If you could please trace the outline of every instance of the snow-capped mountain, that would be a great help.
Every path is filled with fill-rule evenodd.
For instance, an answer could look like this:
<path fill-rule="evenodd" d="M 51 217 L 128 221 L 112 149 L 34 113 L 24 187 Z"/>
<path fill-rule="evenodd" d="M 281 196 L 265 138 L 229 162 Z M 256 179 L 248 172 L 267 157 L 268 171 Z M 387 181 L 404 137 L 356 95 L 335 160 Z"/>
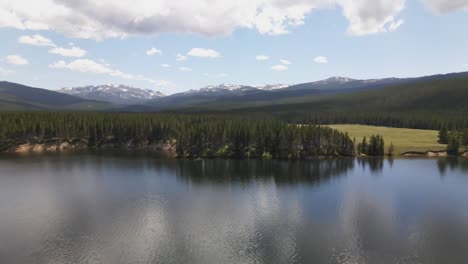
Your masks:
<path fill-rule="evenodd" d="M 211 92 L 230 91 L 234 91 L 239 90 L 243 88 L 253 88 L 246 85 L 225 84 L 219 84 L 221 85 L 211 85 L 196 89 L 192 89 L 186 92 L 187 93 L 198 93 Z"/>
<path fill-rule="evenodd" d="M 263 85 L 255 86 L 255 88 L 262 90 L 269 91 L 281 89 L 289 87 L 289 85 L 281 84 L 267 84 Z"/>
<path fill-rule="evenodd" d="M 341 85 L 354 82 L 356 81 L 360 81 L 360 80 L 348 78 L 346 77 L 335 76 L 329 78 L 312 82 L 309 84 L 322 85 Z"/>
<path fill-rule="evenodd" d="M 92 86 L 76 87 L 68 87 L 58 90 L 58 92 L 76 96 L 84 99 L 93 100 L 104 101 L 113 103 L 118 104 L 137 104 L 165 96 L 161 92 L 148 89 L 143 89 L 120 84 L 105 84 L 103 85 Z"/>
<path fill-rule="evenodd" d="M 238 92 L 255 90 L 259 90 L 270 91 L 284 88 L 288 87 L 288 85 L 280 84 L 268 84 L 256 86 L 245 85 L 227 84 L 222 84 L 218 85 L 211 85 L 207 86 L 197 89 L 192 89 L 186 92 L 187 93 L 192 93 L 190 94 L 199 93 L 205 93 L 224 92 Z"/>

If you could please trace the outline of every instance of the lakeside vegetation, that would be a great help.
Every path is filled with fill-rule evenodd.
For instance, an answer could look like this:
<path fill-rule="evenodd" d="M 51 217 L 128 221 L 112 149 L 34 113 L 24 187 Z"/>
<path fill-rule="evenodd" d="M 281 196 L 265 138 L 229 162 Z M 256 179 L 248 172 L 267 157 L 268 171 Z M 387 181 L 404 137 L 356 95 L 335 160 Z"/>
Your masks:
<path fill-rule="evenodd" d="M 10 112 L 0 114 L 0 150 L 4 151 L 13 146 L 28 141 L 40 142 L 48 139 L 83 140 L 89 148 L 99 148 L 111 144 L 116 147 L 140 147 L 163 142 L 176 141 L 176 153 L 178 157 L 189 158 L 227 158 L 304 159 L 320 156 L 354 156 L 354 144 L 347 134 L 330 128 L 311 125 L 303 126 L 290 126 L 284 122 L 268 118 L 256 119 L 244 117 L 212 115 L 155 114 L 101 113 L 76 112 L 72 113 L 58 112 Z"/>
<path fill-rule="evenodd" d="M 445 125 L 439 131 L 435 130 L 426 130 L 414 129 L 396 128 L 376 126 L 340 124 L 341 125 L 327 125 L 344 133 L 348 133 L 351 138 L 360 144 L 364 141 L 364 138 L 368 139 L 374 135 L 381 135 L 385 141 L 386 146 L 384 150 L 384 154 L 397 155 L 408 153 L 442 152 L 445 151 L 450 155 L 456 155 L 462 152 L 468 151 L 468 129 L 449 131 Z M 360 151 L 359 144 L 357 150 Z"/>

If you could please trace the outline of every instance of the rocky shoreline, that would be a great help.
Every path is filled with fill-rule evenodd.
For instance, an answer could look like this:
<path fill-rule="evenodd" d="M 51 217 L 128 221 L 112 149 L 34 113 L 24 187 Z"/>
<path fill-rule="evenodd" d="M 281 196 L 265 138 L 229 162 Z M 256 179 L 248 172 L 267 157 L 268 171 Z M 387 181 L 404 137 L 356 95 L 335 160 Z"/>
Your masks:
<path fill-rule="evenodd" d="M 131 140 L 127 142 L 119 142 L 112 138 L 110 138 L 105 141 L 98 144 L 92 144 L 87 140 L 81 138 L 69 139 L 62 139 L 58 138 L 52 139 L 42 139 L 35 138 L 27 140 L 19 141 L 12 140 L 8 140 L 0 143 L 0 152 L 13 153 L 37 153 L 75 151 L 79 151 L 95 149 L 137 149 L 163 152 L 167 154 L 175 156 L 176 150 L 176 141 L 173 140 L 153 142 L 147 141 L 137 141 Z"/>

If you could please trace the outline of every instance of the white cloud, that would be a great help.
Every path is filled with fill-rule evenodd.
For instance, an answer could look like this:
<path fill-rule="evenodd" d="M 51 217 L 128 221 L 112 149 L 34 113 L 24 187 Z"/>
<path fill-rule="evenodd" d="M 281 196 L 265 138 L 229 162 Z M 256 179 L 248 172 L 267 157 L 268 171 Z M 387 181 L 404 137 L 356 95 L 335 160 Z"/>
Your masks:
<path fill-rule="evenodd" d="M 186 54 L 189 56 L 195 57 L 212 58 L 216 58 L 220 57 L 220 53 L 212 49 L 197 48 L 193 48 Z"/>
<path fill-rule="evenodd" d="M 390 30 L 388 31 L 393 31 L 397 30 L 400 26 L 404 24 L 404 21 L 403 20 L 399 20 L 395 22 L 393 22 L 390 24 L 388 29 Z"/>
<path fill-rule="evenodd" d="M 71 42 L 69 44 L 72 48 L 67 48 L 57 47 L 53 41 L 38 34 L 30 36 L 24 35 L 18 38 L 18 43 L 37 46 L 41 46 L 52 47 L 49 51 L 49 53 L 56 54 L 67 57 L 81 57 L 85 56 L 87 52 L 81 48 L 77 47 Z"/>
<path fill-rule="evenodd" d="M 193 70 L 192 69 L 187 67 L 179 67 L 179 69 L 178 67 L 179 71 L 189 72 Z"/>
<path fill-rule="evenodd" d="M 272 66 L 271 69 L 277 71 L 284 71 L 288 70 L 288 67 L 284 65 L 280 64 L 278 65 Z"/>
<path fill-rule="evenodd" d="M 149 56 L 157 55 L 161 55 L 162 53 L 162 51 L 153 47 L 153 48 L 150 49 L 146 51 L 146 54 Z"/>
<path fill-rule="evenodd" d="M 78 47 L 73 46 L 72 48 L 67 48 L 57 47 L 49 50 L 49 53 L 56 54 L 66 57 L 81 57 L 85 56 L 87 52 L 84 50 Z"/>
<path fill-rule="evenodd" d="M 257 55 L 256 58 L 257 61 L 262 61 L 269 60 L 269 56 L 263 55 Z"/>
<path fill-rule="evenodd" d="M 328 62 L 328 58 L 324 56 L 319 56 L 315 58 L 314 57 L 314 62 L 320 64 L 327 64 Z"/>
<path fill-rule="evenodd" d="M 132 35 L 153 35 L 167 32 L 182 33 L 194 33 L 210 36 L 225 36 L 240 28 L 255 29 L 261 34 L 276 35 L 288 33 L 291 27 L 304 24 L 306 16 L 316 9 L 333 7 L 337 5 L 343 7 L 343 13 L 350 23 L 348 32 L 354 35 L 370 34 L 387 31 L 392 23 L 398 23 L 397 16 L 404 6 L 405 0 L 236 0 L 208 0 L 186 1 L 162 0 L 102 0 L 98 1 L 80 0 L 43 0 L 39 1 L 23 0 L 0 0 L 0 27 L 9 27 L 24 30 L 50 30 L 58 32 L 69 37 L 90 39 L 120 38 Z M 439 8 L 443 5 L 443 10 L 466 7 L 466 0 L 424 0 Z M 457 2 L 442 5 L 443 2 Z"/>
<path fill-rule="evenodd" d="M 5 57 L 5 61 L 10 64 L 17 65 L 25 65 L 29 64 L 28 60 L 19 55 L 9 55 Z"/>
<path fill-rule="evenodd" d="M 396 16 L 404 9 L 406 0 L 337 0 L 343 9 L 343 14 L 348 20 L 350 24 L 347 31 L 351 35 L 361 36 L 362 35 L 374 34 L 384 32 L 391 31 L 396 29 L 403 24 L 403 19 L 397 19 Z"/>
<path fill-rule="evenodd" d="M 18 38 L 18 43 L 30 45 L 40 46 L 44 46 L 55 47 L 55 45 L 53 42 L 53 41 L 38 34 L 36 34 L 31 36 L 25 35 L 24 35 Z"/>
<path fill-rule="evenodd" d="M 160 66 L 164 68 L 167 68 L 172 67 L 168 64 L 161 64 Z"/>
<path fill-rule="evenodd" d="M 50 65 L 50 68 L 59 69 L 68 69 L 74 71 L 86 73 L 95 73 L 97 74 L 110 73 L 114 71 L 104 65 L 88 59 L 77 59 L 67 64 L 65 61 L 61 60 L 54 63 Z"/>
<path fill-rule="evenodd" d="M 176 55 L 176 60 L 179 61 L 186 61 L 187 59 L 187 57 L 179 53 L 179 54 Z"/>
<path fill-rule="evenodd" d="M 438 13 L 446 13 L 455 11 L 460 10 L 468 10 L 468 0 L 424 0 L 424 3 L 434 11 Z"/>
<path fill-rule="evenodd" d="M 140 75 L 134 75 L 122 72 L 119 70 L 113 69 L 103 64 L 94 61 L 89 59 L 78 59 L 72 61 L 68 63 L 62 60 L 56 62 L 48 66 L 54 69 L 66 69 L 77 72 L 86 73 L 103 74 L 107 74 L 114 77 L 119 77 L 125 79 L 144 81 L 151 83 L 157 86 L 161 86 L 170 84 L 170 82 L 163 80 L 156 80 Z"/>
<path fill-rule="evenodd" d="M 285 65 L 289 65 L 292 63 L 290 61 L 283 59 L 281 59 L 280 62 Z"/>

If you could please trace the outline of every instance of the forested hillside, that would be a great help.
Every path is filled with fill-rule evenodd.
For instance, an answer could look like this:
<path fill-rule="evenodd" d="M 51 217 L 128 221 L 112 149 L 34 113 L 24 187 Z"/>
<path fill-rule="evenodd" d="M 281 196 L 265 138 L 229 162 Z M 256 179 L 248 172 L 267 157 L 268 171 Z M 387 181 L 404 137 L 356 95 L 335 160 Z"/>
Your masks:
<path fill-rule="evenodd" d="M 110 109 L 114 106 L 110 104 L 96 101 L 82 99 L 77 97 L 52 91 L 44 89 L 36 88 L 9 82 L 2 81 L 4 82 L 0 82 L 0 110 L 99 110 Z"/>
<path fill-rule="evenodd" d="M 316 100 L 312 99 L 308 102 L 296 103 L 289 103 L 260 107 L 249 107 L 236 112 L 241 113 L 263 113 L 279 117 L 289 122 L 325 124 L 336 123 L 363 124 L 413 128 L 438 129 L 443 125 L 456 129 L 468 127 L 468 77 L 461 78 L 438 80 L 433 80 L 425 82 L 389 87 L 376 90 L 365 91 L 349 94 L 343 94 Z"/>
<path fill-rule="evenodd" d="M 354 154 L 354 145 L 351 139 L 345 134 L 330 128 L 311 125 L 303 126 L 291 126 L 286 123 L 271 119 L 255 119 L 227 116 L 202 116 L 170 114 L 150 114 L 70 113 L 26 112 L 22 113 L 0 113 L 0 149 L 5 150 L 26 141 L 40 142 L 49 139 L 64 139 L 71 142 L 77 139 L 83 140 L 91 148 L 99 148 L 110 143 L 115 147 L 142 146 L 157 142 L 176 141 L 176 149 L 178 157 L 195 158 L 211 158 L 215 157 L 236 158 L 259 158 L 302 159 L 319 156 L 350 156 Z"/>

